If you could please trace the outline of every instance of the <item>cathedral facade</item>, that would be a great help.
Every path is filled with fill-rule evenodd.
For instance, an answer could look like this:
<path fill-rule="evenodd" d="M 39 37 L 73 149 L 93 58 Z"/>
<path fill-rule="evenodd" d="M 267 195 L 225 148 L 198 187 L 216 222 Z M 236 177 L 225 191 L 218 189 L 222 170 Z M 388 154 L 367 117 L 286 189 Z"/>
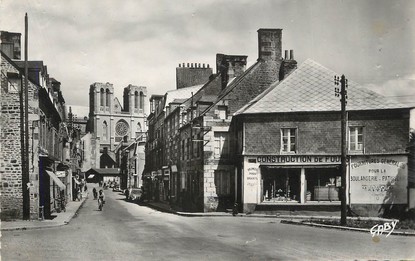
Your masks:
<path fill-rule="evenodd" d="M 131 85 L 131 84 L 124 88 L 122 105 L 114 95 L 114 86 L 110 83 L 95 83 L 90 86 L 89 99 L 89 122 L 88 127 L 91 134 L 91 168 L 117 168 L 115 151 L 120 142 L 133 142 L 144 137 L 146 132 L 146 106 L 145 102 L 147 94 L 147 87 Z"/>

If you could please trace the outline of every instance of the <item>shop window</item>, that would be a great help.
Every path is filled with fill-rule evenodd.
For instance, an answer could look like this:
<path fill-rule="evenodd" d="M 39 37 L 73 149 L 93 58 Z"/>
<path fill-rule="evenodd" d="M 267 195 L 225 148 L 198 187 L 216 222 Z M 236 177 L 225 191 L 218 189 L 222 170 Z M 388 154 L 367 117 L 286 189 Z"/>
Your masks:
<path fill-rule="evenodd" d="M 214 135 L 215 140 L 214 147 L 214 154 L 215 158 L 220 158 L 220 157 L 224 158 L 228 158 L 229 156 L 229 147 L 228 143 L 229 143 L 228 137 L 228 133 L 226 132 L 215 132 Z"/>
<path fill-rule="evenodd" d="M 225 195 L 229 195 L 230 193 L 230 175 L 228 172 L 224 171 L 215 171 L 215 182 L 216 192 L 218 196 Z"/>
<path fill-rule="evenodd" d="M 281 131 L 281 150 L 282 152 L 291 153 L 295 153 L 297 148 L 296 144 L 297 140 L 297 129 L 295 128 L 282 128 Z"/>
<path fill-rule="evenodd" d="M 349 150 L 352 151 L 363 151 L 364 146 L 363 145 L 363 127 L 361 126 L 354 126 L 349 128 Z"/>

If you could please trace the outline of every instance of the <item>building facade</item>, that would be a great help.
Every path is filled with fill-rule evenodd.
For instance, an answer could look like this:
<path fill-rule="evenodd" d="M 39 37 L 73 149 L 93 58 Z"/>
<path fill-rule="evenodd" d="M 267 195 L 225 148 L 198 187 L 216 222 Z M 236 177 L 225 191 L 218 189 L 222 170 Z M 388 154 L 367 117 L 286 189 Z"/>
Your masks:
<path fill-rule="evenodd" d="M 145 134 L 147 129 L 146 124 L 147 115 L 145 102 L 147 94 L 147 87 L 130 85 L 124 88 L 123 97 L 123 106 L 120 102 L 114 95 L 114 88 L 112 84 L 108 83 L 95 83 L 90 86 L 90 99 L 89 126 L 88 131 L 91 132 L 91 140 L 90 144 L 92 152 L 89 160 L 92 168 L 113 168 L 117 167 L 115 150 L 122 141 L 131 142 Z M 125 178 L 125 182 L 122 185 L 123 189 L 127 186 Z"/>
<path fill-rule="evenodd" d="M 307 60 L 295 71 L 281 82 L 275 84 L 235 114 L 236 123 L 237 173 L 242 177 L 242 202 L 244 211 L 249 212 L 270 209 L 277 211 L 313 210 L 340 211 L 341 189 L 341 140 L 340 101 L 334 94 L 334 72 L 311 60 Z M 408 179 L 408 169 L 408 138 L 410 119 L 410 109 L 392 100 L 360 87 L 349 80 L 347 108 L 348 113 L 347 128 L 347 177 L 346 192 L 350 215 L 369 216 L 399 217 L 408 205 L 409 200 Z"/>
<path fill-rule="evenodd" d="M 2 84 L 1 103 L 2 128 L 1 145 L 1 168 L 2 218 L 22 218 L 24 209 L 29 205 L 29 219 L 48 218 L 54 212 L 60 211 L 62 207 L 61 202 L 65 202 L 67 197 L 70 197 L 71 185 L 71 178 L 63 151 L 65 140 L 69 137 L 63 123 L 65 119 L 65 102 L 61 90 L 60 82 L 49 76 L 47 68 L 42 61 L 28 61 L 28 116 L 27 121 L 28 133 L 22 132 L 23 120 L 23 99 L 20 97 L 24 80 L 24 62 L 19 60 L 20 56 L 20 34 L 10 33 L 13 37 L 5 37 L 6 33 L 2 32 L 1 73 Z M 28 151 L 23 154 L 22 149 L 24 140 L 28 140 Z M 24 173 L 22 166 L 27 156 L 28 173 Z M 24 204 L 24 190 L 27 186 L 29 200 Z M 28 182 L 23 185 L 23 175 L 28 175 Z M 3 53 L 3 48 L 11 55 L 14 59 Z"/>
<path fill-rule="evenodd" d="M 157 166 L 153 174 L 162 178 L 165 187 L 169 184 L 170 196 L 170 203 L 182 209 L 189 211 L 200 211 L 204 212 L 225 210 L 232 207 L 237 198 L 238 188 L 238 181 L 232 155 L 231 137 L 232 114 L 251 100 L 276 81 L 283 78 L 296 68 L 296 62 L 293 58 L 288 58 L 287 50 L 285 60 L 282 56 L 282 29 L 259 29 L 258 34 L 258 43 L 259 57 L 255 64 L 246 69 L 247 56 L 241 55 L 234 55 L 216 54 L 216 73 L 211 75 L 205 84 L 184 101 L 177 99 L 166 102 L 160 97 L 154 97 L 154 101 L 158 101 L 165 110 L 164 116 L 156 120 L 156 115 L 152 118 L 156 124 L 150 124 L 148 145 L 150 149 L 158 151 L 159 158 L 153 157 L 145 157 Z M 159 191 L 152 194 L 159 194 Z"/>

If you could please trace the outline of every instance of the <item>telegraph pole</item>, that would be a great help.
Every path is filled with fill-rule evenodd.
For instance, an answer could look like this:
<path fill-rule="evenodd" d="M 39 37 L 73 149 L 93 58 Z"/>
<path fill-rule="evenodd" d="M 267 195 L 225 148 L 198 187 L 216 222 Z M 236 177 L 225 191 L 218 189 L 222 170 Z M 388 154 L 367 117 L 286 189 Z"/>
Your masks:
<path fill-rule="evenodd" d="M 340 190 L 341 196 L 341 225 L 345 226 L 347 223 L 347 214 L 346 191 L 346 157 L 347 153 L 346 134 L 347 114 L 346 110 L 347 98 L 347 93 L 348 81 L 343 74 L 341 77 L 334 76 L 334 82 L 337 87 L 340 83 L 341 88 L 335 87 L 335 96 L 340 97 L 341 105 L 341 192 Z"/>
<path fill-rule="evenodd" d="M 30 204 L 29 185 L 28 187 L 29 179 L 29 137 L 28 114 L 28 17 L 26 12 L 25 17 L 25 51 L 24 72 L 25 76 L 24 85 L 24 98 L 23 96 L 24 104 L 24 148 L 22 148 L 24 151 L 24 156 L 22 160 L 22 177 L 23 211 L 23 219 L 27 220 L 30 219 Z"/>

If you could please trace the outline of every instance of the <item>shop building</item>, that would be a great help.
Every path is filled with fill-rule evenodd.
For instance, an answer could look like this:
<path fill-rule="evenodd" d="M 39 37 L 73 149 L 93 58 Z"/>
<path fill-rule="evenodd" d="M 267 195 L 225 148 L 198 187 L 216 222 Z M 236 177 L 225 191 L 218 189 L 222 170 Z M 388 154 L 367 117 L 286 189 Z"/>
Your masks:
<path fill-rule="evenodd" d="M 281 82 L 275 82 L 272 86 L 235 113 L 234 118 L 236 126 L 237 172 L 241 177 L 241 202 L 244 212 L 265 210 L 284 211 L 317 210 L 340 211 L 340 196 L 341 176 L 340 167 L 341 143 L 340 100 L 334 94 L 334 76 L 339 75 L 311 60 L 307 60 Z M 351 213 L 363 216 L 380 216 L 389 217 L 401 213 L 409 204 L 408 178 L 408 142 L 411 109 L 391 99 L 360 87 L 349 80 L 347 107 L 348 114 L 347 125 L 347 200 Z"/>

